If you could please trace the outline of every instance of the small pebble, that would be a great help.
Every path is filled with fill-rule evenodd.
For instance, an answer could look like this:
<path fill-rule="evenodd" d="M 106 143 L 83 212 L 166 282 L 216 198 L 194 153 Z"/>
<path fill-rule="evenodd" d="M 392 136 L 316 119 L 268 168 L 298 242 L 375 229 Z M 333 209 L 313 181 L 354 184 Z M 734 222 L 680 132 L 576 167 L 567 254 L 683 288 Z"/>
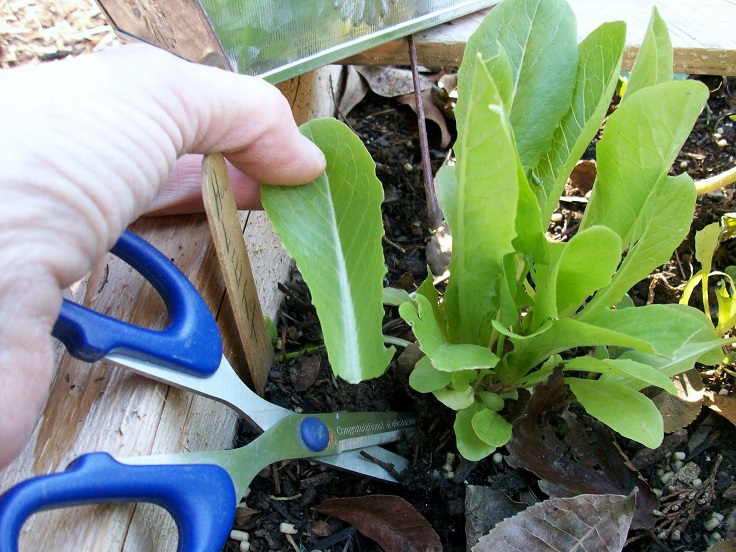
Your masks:
<path fill-rule="evenodd" d="M 702 485 L 702 479 L 698 478 L 695 478 L 692 482 L 692 486 L 694 487 L 698 487 Z"/>
<path fill-rule="evenodd" d="M 233 540 L 241 542 L 245 541 L 249 541 L 249 533 L 244 531 L 234 529 L 230 533 L 230 538 Z"/>
<path fill-rule="evenodd" d="M 725 519 L 725 517 L 722 513 L 718 512 L 713 512 L 712 515 L 712 517 L 718 519 L 720 523 L 721 522 Z"/>
<path fill-rule="evenodd" d="M 656 488 L 652 488 L 653 493 L 658 497 L 660 497 L 664 494 L 663 493 L 662 489 Z"/>
<path fill-rule="evenodd" d="M 551 218 L 551 222 L 556 223 L 562 222 L 564 217 L 563 217 L 562 213 L 556 212 L 552 214 Z"/>
<path fill-rule="evenodd" d="M 719 140 L 723 138 L 722 132 L 715 132 L 713 135 L 713 137 L 717 140 Z"/>
<path fill-rule="evenodd" d="M 673 469 L 676 473 L 677 472 L 684 466 L 684 462 L 681 460 L 675 460 L 675 462 L 673 462 Z"/>
<path fill-rule="evenodd" d="M 246 541 L 241 541 L 239 547 L 239 551 L 242 552 L 249 552 L 250 550 L 250 542 Z"/>
<path fill-rule="evenodd" d="M 673 541 L 679 541 L 681 538 L 681 531 L 677 529 L 676 529 L 674 530 L 673 530 L 670 536 L 670 540 Z"/>
<path fill-rule="evenodd" d="M 671 471 L 665 471 L 659 478 L 661 482 L 665 485 L 671 480 L 674 475 L 675 474 Z"/>
<path fill-rule="evenodd" d="M 297 531 L 294 525 L 290 523 L 289 523 L 284 522 L 279 525 L 279 531 L 284 534 L 290 535 L 297 534 Z"/>
<path fill-rule="evenodd" d="M 688 162 L 686 161 L 681 161 L 680 164 L 680 168 L 683 169 L 687 168 L 688 166 Z"/>
<path fill-rule="evenodd" d="M 657 476 L 660 477 L 665 473 L 665 472 L 664 468 L 658 468 L 657 471 Z"/>
<path fill-rule="evenodd" d="M 720 147 L 724 147 L 728 146 L 728 143 L 726 139 L 721 139 L 717 141 L 717 145 Z"/>
<path fill-rule="evenodd" d="M 718 395 L 727 396 L 729 395 L 729 390 L 725 388 L 723 388 L 719 390 Z"/>
<path fill-rule="evenodd" d="M 412 172 L 413 170 L 413 165 L 410 163 L 405 163 L 403 166 L 403 170 L 406 172 Z"/>
<path fill-rule="evenodd" d="M 673 456 L 675 459 L 676 460 L 684 460 L 686 457 L 686 453 L 681 451 L 677 451 L 675 452 L 674 452 Z"/>
<path fill-rule="evenodd" d="M 493 461 L 496 465 L 500 465 L 503 461 L 503 455 L 499 452 L 495 452 L 492 457 Z"/>
<path fill-rule="evenodd" d="M 703 523 L 703 527 L 709 532 L 714 530 L 720 523 L 720 522 L 717 518 L 713 517 L 710 518 L 710 519 Z"/>
<path fill-rule="evenodd" d="M 718 532 L 713 532 L 710 537 L 711 540 L 717 542 L 723 539 L 722 535 Z"/>

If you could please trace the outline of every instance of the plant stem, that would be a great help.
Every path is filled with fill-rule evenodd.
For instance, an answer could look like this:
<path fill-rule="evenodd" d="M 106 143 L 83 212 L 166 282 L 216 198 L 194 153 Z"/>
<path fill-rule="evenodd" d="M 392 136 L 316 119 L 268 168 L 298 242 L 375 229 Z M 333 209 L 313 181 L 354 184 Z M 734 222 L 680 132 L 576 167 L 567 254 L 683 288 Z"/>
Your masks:
<path fill-rule="evenodd" d="M 405 348 L 412 344 L 411 342 L 397 337 L 387 335 L 383 335 L 383 340 L 385 344 L 390 344 Z"/>
<path fill-rule="evenodd" d="M 419 80 L 417 56 L 413 35 L 409 35 L 408 39 L 409 51 L 414 88 L 415 99 L 416 103 L 423 176 L 423 181 L 427 204 L 427 211 L 428 223 L 431 230 L 435 230 L 442 225 L 444 219 L 434 186 L 429 150 L 425 116 L 422 96 L 421 85 Z"/>
<path fill-rule="evenodd" d="M 736 167 L 733 168 L 706 179 L 700 180 L 695 183 L 697 194 L 700 195 L 723 188 L 736 182 Z"/>
<path fill-rule="evenodd" d="M 289 353 L 278 355 L 278 358 L 283 361 L 284 360 L 294 359 L 306 354 L 321 350 L 325 348 L 324 344 L 316 344 L 314 345 L 308 345 L 296 351 Z"/>

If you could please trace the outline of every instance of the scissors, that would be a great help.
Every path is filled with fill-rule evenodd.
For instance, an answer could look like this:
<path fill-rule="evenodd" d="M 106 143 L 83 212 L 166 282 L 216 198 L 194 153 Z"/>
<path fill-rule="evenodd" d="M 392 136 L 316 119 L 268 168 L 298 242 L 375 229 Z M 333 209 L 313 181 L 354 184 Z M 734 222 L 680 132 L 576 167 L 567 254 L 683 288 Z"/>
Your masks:
<path fill-rule="evenodd" d="M 406 459 L 377 445 L 398 440 L 403 429 L 415 425 L 415 416 L 396 412 L 299 414 L 271 403 L 255 394 L 242 382 L 223 355 L 221 338 L 215 321 L 201 296 L 183 273 L 157 249 L 127 230 L 110 251 L 134 268 L 151 283 L 164 300 L 171 322 L 165 330 L 156 331 L 134 326 L 65 300 L 52 334 L 62 341 L 73 357 L 91 363 L 104 358 L 147 377 L 215 399 L 231 407 L 263 433 L 246 446 L 232 450 L 180 453 L 117 459 L 102 451 L 81 455 L 62 472 L 36 477 L 17 484 L 0 496 L 0 552 L 15 552 L 22 525 L 31 514 L 43 510 L 96 503 L 148 502 L 164 507 L 173 516 L 179 531 L 178 552 L 195 552 L 221 549 L 230 532 L 237 504 L 254 477 L 265 467 L 277 461 L 306 458 L 393 482 L 395 478 L 379 464 L 390 464 L 399 473 L 407 464 Z M 378 464 L 365 458 L 361 452 L 379 460 Z"/>

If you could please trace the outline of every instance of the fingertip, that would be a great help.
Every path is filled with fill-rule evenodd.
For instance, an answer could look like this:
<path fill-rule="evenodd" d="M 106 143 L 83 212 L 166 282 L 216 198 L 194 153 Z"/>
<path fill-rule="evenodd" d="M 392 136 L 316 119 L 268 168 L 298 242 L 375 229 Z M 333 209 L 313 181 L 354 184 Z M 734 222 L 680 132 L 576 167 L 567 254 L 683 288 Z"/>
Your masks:
<path fill-rule="evenodd" d="M 316 179 L 326 168 L 327 162 L 324 152 L 313 142 L 303 135 L 300 135 L 301 137 L 303 153 L 303 158 L 307 161 L 304 166 L 304 183 L 310 182 Z"/>

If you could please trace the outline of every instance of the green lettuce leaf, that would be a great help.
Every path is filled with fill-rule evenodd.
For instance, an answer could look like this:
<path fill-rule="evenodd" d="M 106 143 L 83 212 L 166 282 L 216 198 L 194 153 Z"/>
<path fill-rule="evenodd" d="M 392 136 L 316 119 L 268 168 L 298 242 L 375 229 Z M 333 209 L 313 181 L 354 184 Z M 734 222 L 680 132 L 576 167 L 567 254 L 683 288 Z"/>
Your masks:
<path fill-rule="evenodd" d="M 553 137 L 551 148 L 543 157 L 535 171 L 539 185 L 534 189 L 540 206 L 542 220 L 549 221 L 568 178 L 574 167 L 597 132 L 606 114 L 618 80 L 625 41 L 626 25 L 622 22 L 614 22 L 601 25 L 582 41 L 579 47 L 579 62 L 577 71 L 575 88 L 569 110 L 562 120 Z"/>
<path fill-rule="evenodd" d="M 594 225 L 608 226 L 620 235 L 623 248 L 631 242 L 640 215 L 648 198 L 666 176 L 676 156 L 690 132 L 708 97 L 708 90 L 702 83 L 694 81 L 680 81 L 663 83 L 645 88 L 634 94 L 609 117 L 602 139 L 597 143 L 597 164 L 598 176 L 580 228 L 581 230 Z"/>
<path fill-rule="evenodd" d="M 466 76 L 473 73 L 471 60 L 480 54 L 483 60 L 490 60 L 503 49 L 511 67 L 511 94 L 512 100 L 510 119 L 516 138 L 521 163 L 525 169 L 533 168 L 550 148 L 553 135 L 570 105 L 578 59 L 576 18 L 566 0 L 529 0 L 524 2 L 502 2 L 494 8 L 468 40 L 458 78 L 458 98 L 469 97 L 474 85 Z M 468 118 L 465 112 L 456 112 L 459 129 L 464 127 Z"/>
<path fill-rule="evenodd" d="M 625 101 L 635 92 L 646 87 L 673 80 L 673 51 L 670 37 L 666 24 L 660 16 L 656 6 L 654 6 L 643 42 L 635 60 L 622 100 Z"/>
<path fill-rule="evenodd" d="M 632 439 L 652 449 L 657 448 L 663 440 L 664 432 L 662 415 L 652 401 L 641 393 L 625 386 L 600 380 L 591 380 L 570 377 L 563 379 L 569 386 L 578 401 L 588 413 L 625 437 Z"/>
<path fill-rule="evenodd" d="M 327 159 L 327 170 L 311 184 L 295 187 L 263 185 L 261 189 L 263 205 L 284 246 L 296 263 L 312 293 L 313 302 L 320 320 L 330 362 L 335 373 L 352 384 L 383 374 L 392 358 L 394 349 L 384 347 L 382 331 L 382 284 L 385 273 L 381 240 L 383 235 L 380 208 L 383 196 L 382 183 L 375 177 L 375 165 L 362 142 L 347 126 L 333 119 L 320 119 L 302 125 L 301 132 L 321 148 Z"/>
<path fill-rule="evenodd" d="M 487 345 L 488 336 L 481 333 L 483 319 L 498 309 L 500 280 L 503 276 L 503 256 L 514 251 L 512 241 L 516 237 L 515 224 L 519 194 L 519 165 L 510 125 L 497 88 L 481 59 L 471 59 L 472 69 L 465 76 L 471 86 L 468 96 L 458 98 L 456 113 L 464 113 L 465 127 L 459 135 L 455 148 L 457 163 L 454 171 L 457 183 L 454 196 L 453 249 L 450 271 L 451 275 L 444 301 L 444 308 L 450 329 L 450 341 Z"/>

